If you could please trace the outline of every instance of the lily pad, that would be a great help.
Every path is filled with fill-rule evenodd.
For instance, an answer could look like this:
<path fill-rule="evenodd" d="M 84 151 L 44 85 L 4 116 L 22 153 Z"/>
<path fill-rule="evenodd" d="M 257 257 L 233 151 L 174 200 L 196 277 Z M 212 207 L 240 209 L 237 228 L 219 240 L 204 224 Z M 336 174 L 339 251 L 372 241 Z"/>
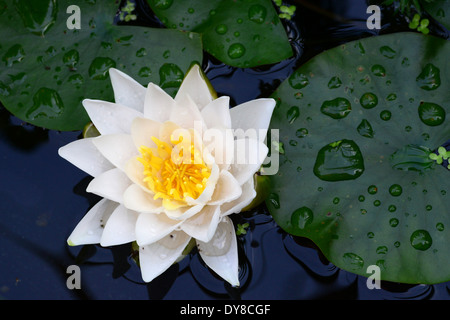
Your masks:
<path fill-rule="evenodd" d="M 202 61 L 202 49 L 200 35 L 193 33 L 183 33 L 176 30 L 155 29 L 133 26 L 118 26 L 113 23 L 119 5 L 112 1 L 102 2 L 84 1 L 77 4 L 78 9 L 71 7 L 73 1 L 64 0 L 58 1 L 50 0 L 24 1 L 2 0 L 0 6 L 0 100 L 8 110 L 21 119 L 34 125 L 57 130 L 80 130 L 90 121 L 80 102 L 85 98 L 98 99 L 109 101 L 113 99 L 108 71 L 109 67 L 115 67 L 125 72 L 145 86 L 151 81 L 161 85 L 169 92 L 176 90 L 192 61 Z M 75 28 L 79 12 L 79 29 Z"/>
<path fill-rule="evenodd" d="M 446 0 L 435 0 L 433 1 L 423 1 L 422 5 L 423 5 L 424 9 L 435 19 L 439 22 L 446 28 L 450 31 L 450 1 Z"/>
<path fill-rule="evenodd" d="M 271 0 L 240 0 L 231 2 L 227 0 L 186 0 L 182 1 L 164 0 L 147 0 L 153 11 L 167 27 L 196 32 L 202 34 L 204 49 L 219 60 L 229 65 L 239 67 L 251 67 L 279 62 L 292 56 L 293 52 L 289 42 L 284 28 L 273 5 Z"/>
<path fill-rule="evenodd" d="M 438 164 L 428 156 L 450 138 L 449 113 L 450 109 L 449 42 L 435 37 L 412 33 L 399 33 L 367 38 L 345 44 L 319 54 L 295 71 L 277 90 L 273 96 L 278 102 L 271 123 L 271 129 L 279 129 L 279 139 L 285 150 L 280 156 L 280 167 L 277 174 L 270 176 L 271 187 L 267 205 L 276 222 L 290 234 L 309 238 L 315 242 L 331 262 L 342 268 L 360 275 L 369 276 L 366 269 L 371 265 L 380 266 L 381 279 L 406 283 L 436 283 L 450 280 L 450 250 L 450 211 L 448 195 L 450 191 L 450 173 L 446 166 Z M 293 109 L 298 110 L 294 120 L 291 114 Z"/>

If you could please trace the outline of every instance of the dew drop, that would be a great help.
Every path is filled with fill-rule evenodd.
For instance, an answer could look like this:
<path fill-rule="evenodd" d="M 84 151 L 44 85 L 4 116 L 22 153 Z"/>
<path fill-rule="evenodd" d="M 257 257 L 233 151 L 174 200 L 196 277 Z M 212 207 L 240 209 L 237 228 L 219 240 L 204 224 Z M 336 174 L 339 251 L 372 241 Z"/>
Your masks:
<path fill-rule="evenodd" d="M 147 52 L 145 48 L 140 48 L 140 49 L 136 51 L 136 57 L 143 57 L 147 55 Z"/>
<path fill-rule="evenodd" d="M 368 193 L 372 195 L 376 194 L 378 190 L 378 188 L 374 185 L 370 185 L 368 188 Z"/>
<path fill-rule="evenodd" d="M 221 256 L 227 253 L 232 243 L 232 237 L 230 236 L 233 232 L 233 225 L 230 219 L 225 219 L 220 222 L 212 239 L 209 241 L 207 246 L 205 246 L 200 241 L 200 248 L 202 255 L 211 256 Z"/>
<path fill-rule="evenodd" d="M 402 187 L 398 184 L 394 184 L 390 186 L 389 191 L 390 194 L 395 197 L 400 196 L 402 193 Z"/>
<path fill-rule="evenodd" d="M 75 85 L 80 85 L 84 83 L 84 79 L 82 75 L 80 74 L 74 74 L 70 76 L 67 81 L 72 84 Z"/>
<path fill-rule="evenodd" d="M 430 248 L 432 244 L 432 239 L 428 231 L 420 229 L 413 232 L 410 237 L 410 243 L 414 249 L 424 251 Z"/>
<path fill-rule="evenodd" d="M 419 116 L 419 117 L 423 123 L 429 126 L 436 126 L 440 125 L 444 122 L 446 115 L 446 113 L 444 109 L 440 106 L 434 103 L 426 102 L 422 102 L 419 106 L 418 110 Z"/>
<path fill-rule="evenodd" d="M 376 76 L 380 77 L 384 77 L 386 75 L 386 71 L 385 69 L 382 65 L 376 64 L 371 67 L 371 69 L 372 73 Z"/>
<path fill-rule="evenodd" d="M 383 121 L 387 121 L 391 119 L 392 113 L 388 110 L 384 110 L 380 113 L 380 117 Z"/>
<path fill-rule="evenodd" d="M 25 52 L 23 48 L 20 44 L 16 44 L 16 45 L 11 46 L 2 57 L 2 61 L 5 62 L 6 67 L 11 67 L 13 64 L 21 62 L 24 58 L 25 56 Z"/>
<path fill-rule="evenodd" d="M 169 9 L 173 2 L 173 0 L 153 0 L 153 4 L 154 4 L 156 8 L 161 9 Z"/>
<path fill-rule="evenodd" d="M 71 50 L 70 50 L 64 54 L 62 59 L 64 64 L 71 69 L 75 69 L 75 65 L 78 64 L 79 60 L 79 53 L 77 50 L 73 49 Z"/>
<path fill-rule="evenodd" d="M 299 108 L 297 106 L 293 106 L 288 110 L 287 114 L 287 118 L 290 125 L 291 124 L 299 117 L 300 113 Z"/>
<path fill-rule="evenodd" d="M 42 117 L 51 119 L 57 117 L 62 113 L 64 108 L 62 100 L 57 91 L 44 87 L 36 92 L 33 97 L 33 105 L 26 114 L 26 117 L 31 120 L 34 120 Z"/>
<path fill-rule="evenodd" d="M 364 265 L 364 260 L 359 256 L 354 253 L 345 253 L 343 256 L 344 263 L 347 265 L 348 265 L 349 269 L 355 271 L 361 269 Z"/>
<path fill-rule="evenodd" d="M 296 131 L 296 137 L 300 138 L 304 138 L 307 137 L 309 132 L 308 131 L 306 128 L 301 128 Z"/>
<path fill-rule="evenodd" d="M 108 57 L 96 57 L 92 62 L 89 68 L 88 72 L 91 79 L 96 80 L 104 80 L 108 78 L 108 69 L 113 68 L 117 67 L 115 61 Z"/>
<path fill-rule="evenodd" d="M 331 89 L 339 88 L 342 84 L 342 83 L 339 77 L 337 76 L 335 76 L 331 78 L 328 83 L 328 88 Z"/>
<path fill-rule="evenodd" d="M 418 86 L 423 89 L 428 91 L 437 89 L 440 86 L 441 82 L 440 75 L 440 71 L 437 67 L 430 63 L 428 63 L 423 69 L 419 75 L 416 79 Z"/>
<path fill-rule="evenodd" d="M 351 140 L 343 140 L 334 142 L 322 148 L 318 153 L 314 167 L 314 174 L 320 179 L 326 181 L 331 181 L 352 180 L 358 178 L 364 171 L 364 163 L 362 154 L 357 144 Z"/>
<path fill-rule="evenodd" d="M 16 8 L 21 18 L 25 28 L 34 34 L 39 36 L 43 36 L 55 22 L 58 10 L 57 5 L 57 1 L 53 0 L 42 0 L 40 1 L 15 1 Z"/>
<path fill-rule="evenodd" d="M 291 87 L 295 89 L 301 89 L 305 87 L 309 84 L 309 81 L 306 75 L 302 74 L 299 70 L 295 70 L 291 75 L 288 80 Z"/>
<path fill-rule="evenodd" d="M 357 129 L 358 132 L 361 136 L 369 138 L 373 138 L 374 136 L 374 132 L 370 123 L 365 119 L 364 118 L 358 126 Z"/>
<path fill-rule="evenodd" d="M 291 222 L 292 226 L 299 229 L 303 229 L 308 225 L 312 223 L 313 219 L 313 212 L 310 208 L 306 207 L 301 207 L 293 212 L 291 216 Z"/>
<path fill-rule="evenodd" d="M 379 254 L 386 254 L 388 252 L 388 248 L 385 246 L 379 246 L 378 248 L 377 246 L 376 253 Z"/>
<path fill-rule="evenodd" d="M 391 59 L 395 57 L 396 53 L 397 52 L 388 46 L 381 46 L 379 50 L 382 55 L 387 58 Z"/>
<path fill-rule="evenodd" d="M 228 55 L 231 59 L 235 59 L 240 58 L 244 55 L 246 51 L 244 46 L 240 43 L 235 43 L 231 45 L 230 46 L 228 50 Z"/>
<path fill-rule="evenodd" d="M 270 193 L 272 194 L 269 194 L 268 199 L 267 197 L 268 202 L 272 204 L 276 209 L 279 209 L 280 207 L 280 203 L 278 194 L 274 193 Z"/>
<path fill-rule="evenodd" d="M 265 21 L 267 13 L 267 9 L 263 6 L 259 4 L 255 4 L 251 6 L 248 11 L 248 16 L 249 20 L 254 22 L 258 24 L 261 24 Z"/>
<path fill-rule="evenodd" d="M 396 218 L 391 218 L 389 221 L 389 225 L 392 227 L 396 227 L 399 223 L 399 220 Z"/>
<path fill-rule="evenodd" d="M 228 27 L 224 24 L 221 24 L 217 25 L 215 29 L 216 33 L 220 34 L 218 35 L 223 35 L 228 31 Z"/>
<path fill-rule="evenodd" d="M 182 71 L 176 64 L 170 63 L 164 63 L 159 70 L 160 81 L 160 85 L 164 90 L 164 88 L 175 87 L 175 88 L 179 87 L 184 77 L 184 73 Z"/>
<path fill-rule="evenodd" d="M 392 93 L 390 94 L 386 97 L 387 102 L 388 101 L 393 101 L 397 99 L 397 95 L 394 93 Z"/>
<path fill-rule="evenodd" d="M 351 111 L 351 106 L 350 102 L 345 98 L 339 97 L 332 100 L 325 101 L 322 103 L 321 110 L 322 113 L 334 119 L 341 119 L 346 117 Z"/>
<path fill-rule="evenodd" d="M 150 68 L 148 67 L 143 67 L 138 71 L 138 75 L 141 77 L 149 77 L 151 74 L 152 73 Z"/>
<path fill-rule="evenodd" d="M 363 108 L 368 109 L 374 108 L 378 103 L 378 99 L 376 95 L 372 93 L 368 92 L 362 95 L 360 99 L 360 103 Z"/>

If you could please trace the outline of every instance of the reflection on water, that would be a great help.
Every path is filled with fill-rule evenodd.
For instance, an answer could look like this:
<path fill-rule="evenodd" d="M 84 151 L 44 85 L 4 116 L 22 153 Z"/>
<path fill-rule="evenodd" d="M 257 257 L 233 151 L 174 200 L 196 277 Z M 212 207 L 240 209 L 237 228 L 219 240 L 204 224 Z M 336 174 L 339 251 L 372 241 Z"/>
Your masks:
<path fill-rule="evenodd" d="M 78 220 L 100 199 L 84 191 L 92 179 L 57 156 L 58 148 L 80 137 L 80 132 L 55 132 L 30 126 L 12 116 L 0 105 L 0 244 L 1 248 L 0 271 L 0 299 L 231 299 L 450 299 L 450 284 L 426 285 L 410 285 L 382 282 L 380 290 L 368 290 L 365 278 L 342 270 L 331 264 L 309 240 L 290 236 L 283 232 L 270 217 L 264 205 L 242 215 L 233 216 L 235 225 L 248 223 L 247 233 L 238 236 L 241 288 L 233 288 L 208 269 L 195 249 L 184 259 L 149 284 L 143 282 L 130 245 L 105 248 L 95 245 L 68 247 L 65 241 Z M 377 34 L 408 30 L 404 17 L 396 16 L 389 9 L 383 12 L 382 29 L 378 32 L 368 31 L 365 26 L 367 1 L 321 1 L 289 1 L 297 5 L 297 12 L 292 21 L 284 22 L 295 53 L 294 57 L 274 65 L 250 69 L 231 68 L 206 55 L 203 65 L 213 86 L 219 94 L 232 96 L 232 106 L 259 97 L 266 97 L 301 64 L 322 51 L 348 41 Z M 159 23 L 148 11 L 146 0 L 136 0 L 138 20 L 131 23 L 159 27 Z M 75 263 L 81 267 L 81 290 L 68 290 L 66 286 L 66 267 Z M 430 25 L 431 33 L 447 38 L 449 34 L 438 25 Z"/>

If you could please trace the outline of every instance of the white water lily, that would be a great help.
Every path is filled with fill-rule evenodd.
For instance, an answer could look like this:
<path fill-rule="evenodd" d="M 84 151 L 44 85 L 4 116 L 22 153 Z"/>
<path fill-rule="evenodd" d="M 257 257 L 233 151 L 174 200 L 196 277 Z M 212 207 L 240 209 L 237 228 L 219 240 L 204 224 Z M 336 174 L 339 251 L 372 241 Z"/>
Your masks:
<path fill-rule="evenodd" d="M 104 246 L 113 246 L 136 241 L 139 247 L 139 260 L 143 280 L 149 282 L 162 273 L 179 258 L 192 238 L 196 241 L 199 253 L 206 264 L 217 274 L 234 286 L 239 286 L 237 245 L 234 227 L 228 215 L 239 212 L 251 203 L 255 196 L 254 175 L 259 169 L 268 152 L 264 140 L 275 104 L 273 99 L 258 99 L 230 108 L 229 97 L 214 98 L 199 67 L 195 64 L 187 74 L 174 98 L 152 82 L 146 88 L 118 69 L 110 69 L 109 73 L 114 91 L 115 103 L 97 100 L 84 100 L 83 105 L 101 136 L 81 139 L 60 148 L 59 155 L 95 178 L 88 184 L 87 191 L 103 197 L 81 220 L 67 240 L 70 245 L 97 244 Z M 264 133 L 252 137 L 245 134 L 252 130 Z"/>

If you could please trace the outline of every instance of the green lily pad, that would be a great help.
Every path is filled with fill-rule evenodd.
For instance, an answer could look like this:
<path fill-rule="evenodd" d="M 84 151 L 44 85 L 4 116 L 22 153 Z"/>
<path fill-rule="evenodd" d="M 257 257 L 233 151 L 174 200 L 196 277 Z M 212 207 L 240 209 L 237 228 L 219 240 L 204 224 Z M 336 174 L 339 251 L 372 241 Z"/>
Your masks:
<path fill-rule="evenodd" d="M 277 174 L 270 176 L 271 188 L 267 203 L 269 210 L 276 221 L 287 233 L 312 239 L 332 263 L 351 272 L 366 276 L 368 265 L 380 266 L 381 279 L 406 283 L 436 283 L 450 280 L 450 250 L 450 211 L 448 195 L 450 191 L 450 171 L 430 158 L 429 154 L 450 139 L 449 113 L 450 109 L 449 42 L 435 37 L 412 33 L 400 33 L 363 39 L 345 44 L 320 54 L 296 70 L 277 90 L 273 96 L 278 102 L 271 123 L 271 129 L 279 129 L 279 138 L 285 150 L 280 156 L 280 167 Z M 296 110 L 294 118 L 291 110 Z"/>
<path fill-rule="evenodd" d="M 239 67 L 251 67 L 279 62 L 292 56 L 293 52 L 288 40 L 286 33 L 271 0 L 240 0 L 236 1 L 220 0 L 185 0 L 181 1 L 165 0 L 147 0 L 153 11 L 167 27 L 196 32 L 202 34 L 204 49 L 219 60 L 229 65 Z"/>
<path fill-rule="evenodd" d="M 62 1 L 49 0 L 23 1 L 1 0 L 0 8 L 0 100 L 8 110 L 21 119 L 35 125 L 56 130 L 80 130 L 90 121 L 80 102 L 85 98 L 113 101 L 113 94 L 109 78 L 108 69 L 114 67 L 123 71 L 144 85 L 153 82 L 160 84 L 169 92 L 173 92 L 180 84 L 185 72 L 193 61 L 202 61 L 202 49 L 200 35 L 193 33 L 184 33 L 174 30 L 155 29 L 132 26 L 117 26 L 112 23 L 119 6 L 112 1 L 100 2 L 84 1 L 77 4 L 80 16 L 80 29 L 72 28 L 76 12 L 67 9 L 74 2 L 66 0 Z"/>
<path fill-rule="evenodd" d="M 423 5 L 424 9 L 435 19 L 439 22 L 446 28 L 450 31 L 450 1 L 446 0 L 435 0 L 433 1 L 423 1 L 422 5 Z"/>

